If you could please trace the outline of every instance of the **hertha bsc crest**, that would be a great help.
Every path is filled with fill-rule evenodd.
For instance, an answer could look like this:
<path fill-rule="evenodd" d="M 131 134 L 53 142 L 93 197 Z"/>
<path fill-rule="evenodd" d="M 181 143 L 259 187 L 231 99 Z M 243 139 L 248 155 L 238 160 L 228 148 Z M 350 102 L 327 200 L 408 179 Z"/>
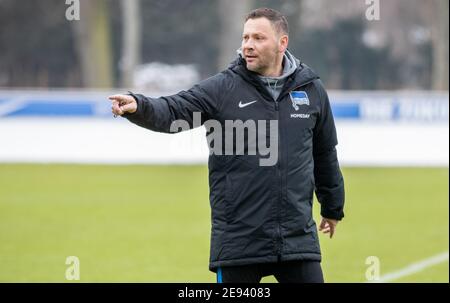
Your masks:
<path fill-rule="evenodd" d="M 299 106 L 304 105 L 310 105 L 310 102 L 307 93 L 304 91 L 294 91 L 290 92 L 290 97 L 294 108 L 297 112 L 299 110 Z"/>

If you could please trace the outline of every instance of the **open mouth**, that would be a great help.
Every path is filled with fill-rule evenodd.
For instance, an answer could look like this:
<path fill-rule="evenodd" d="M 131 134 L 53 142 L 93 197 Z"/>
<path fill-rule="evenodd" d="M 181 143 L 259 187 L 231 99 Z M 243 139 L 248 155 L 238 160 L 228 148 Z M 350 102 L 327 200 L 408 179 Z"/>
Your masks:
<path fill-rule="evenodd" d="M 247 55 L 245 58 L 247 62 L 249 62 L 254 61 L 257 57 L 258 56 L 251 55 Z"/>

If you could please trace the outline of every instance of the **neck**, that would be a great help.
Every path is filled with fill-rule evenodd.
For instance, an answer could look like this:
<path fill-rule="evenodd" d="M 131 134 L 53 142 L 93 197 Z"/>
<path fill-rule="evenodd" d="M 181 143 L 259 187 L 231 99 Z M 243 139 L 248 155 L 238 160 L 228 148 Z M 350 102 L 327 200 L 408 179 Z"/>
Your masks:
<path fill-rule="evenodd" d="M 283 72 L 283 64 L 282 64 L 284 56 L 284 53 L 283 53 L 278 56 L 277 57 L 275 61 L 273 66 L 269 68 L 261 74 L 262 76 L 267 77 L 278 77 L 282 76 Z"/>

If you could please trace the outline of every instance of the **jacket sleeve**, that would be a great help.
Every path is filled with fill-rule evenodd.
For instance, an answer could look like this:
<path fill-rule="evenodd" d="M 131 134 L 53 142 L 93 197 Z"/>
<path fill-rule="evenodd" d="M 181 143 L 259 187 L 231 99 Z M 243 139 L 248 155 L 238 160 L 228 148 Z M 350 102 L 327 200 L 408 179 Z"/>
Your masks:
<path fill-rule="evenodd" d="M 315 188 L 316 195 L 321 205 L 321 215 L 326 218 L 340 220 L 345 216 L 343 211 L 345 199 L 344 182 L 342 174 L 340 169 L 335 146 L 338 144 L 336 130 L 328 96 L 321 81 L 317 79 L 314 83 L 318 92 L 321 107 L 318 120 L 314 130 L 313 145 Z"/>
<path fill-rule="evenodd" d="M 122 116 L 131 122 L 140 126 L 154 131 L 168 133 L 176 133 L 187 128 L 181 129 L 173 126 L 184 124 L 173 124 L 171 123 L 183 121 L 185 126 L 189 125 L 189 129 L 201 126 L 204 122 L 213 117 L 218 110 L 222 98 L 220 92 L 222 88 L 223 78 L 223 74 L 218 74 L 210 78 L 204 80 L 187 91 L 182 91 L 175 95 L 152 98 L 139 94 L 130 93 L 135 99 L 137 103 L 137 111 L 132 114 L 127 113 Z M 198 119 L 194 120 L 194 112 Z"/>

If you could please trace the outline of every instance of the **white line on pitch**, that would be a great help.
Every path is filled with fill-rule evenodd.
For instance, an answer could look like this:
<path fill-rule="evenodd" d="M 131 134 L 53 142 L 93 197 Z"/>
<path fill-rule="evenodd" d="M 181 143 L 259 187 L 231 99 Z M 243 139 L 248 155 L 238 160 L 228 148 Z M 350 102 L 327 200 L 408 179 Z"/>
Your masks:
<path fill-rule="evenodd" d="M 403 277 L 411 275 L 422 271 L 429 267 L 431 267 L 439 264 L 449 260 L 449 251 L 442 253 L 423 260 L 412 264 L 400 270 L 389 273 L 381 276 L 379 280 L 373 282 L 383 283 L 392 281 L 397 280 Z"/>

